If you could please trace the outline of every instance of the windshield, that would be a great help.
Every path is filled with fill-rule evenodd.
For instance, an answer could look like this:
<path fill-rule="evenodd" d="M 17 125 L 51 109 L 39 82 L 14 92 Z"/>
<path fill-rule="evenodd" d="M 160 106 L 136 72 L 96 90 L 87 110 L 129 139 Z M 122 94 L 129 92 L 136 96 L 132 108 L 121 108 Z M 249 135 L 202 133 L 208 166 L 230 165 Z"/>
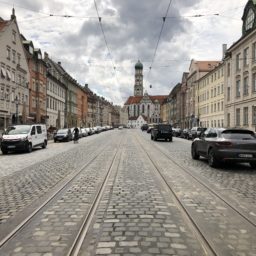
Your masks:
<path fill-rule="evenodd" d="M 7 135 L 11 135 L 24 134 L 28 134 L 30 130 L 31 127 L 26 125 L 22 126 L 15 126 L 9 127 L 5 133 Z"/>

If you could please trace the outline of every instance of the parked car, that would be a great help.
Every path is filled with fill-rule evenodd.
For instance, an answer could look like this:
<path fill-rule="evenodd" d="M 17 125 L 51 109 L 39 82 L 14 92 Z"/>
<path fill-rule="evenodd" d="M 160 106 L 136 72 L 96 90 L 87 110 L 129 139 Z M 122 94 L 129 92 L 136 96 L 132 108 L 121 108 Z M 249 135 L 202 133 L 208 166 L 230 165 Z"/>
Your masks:
<path fill-rule="evenodd" d="M 81 137 L 85 137 L 88 136 L 88 132 L 87 132 L 86 128 L 82 128 L 80 129 Z"/>
<path fill-rule="evenodd" d="M 155 140 L 155 141 L 159 139 L 164 139 L 165 141 L 170 140 L 168 141 L 172 142 L 172 126 L 168 124 L 155 124 L 151 131 L 151 140 Z"/>
<path fill-rule="evenodd" d="M 181 138 L 188 139 L 190 130 L 188 129 L 183 129 L 180 136 Z"/>
<path fill-rule="evenodd" d="M 201 127 L 192 127 L 192 128 L 189 133 L 189 139 L 193 139 L 192 140 L 196 138 L 200 137 L 201 133 L 205 131 L 207 128 Z"/>
<path fill-rule="evenodd" d="M 149 124 L 143 124 L 141 127 L 142 132 L 143 131 L 147 131 L 149 126 L 147 125 Z"/>
<path fill-rule="evenodd" d="M 236 129 L 214 128 L 208 128 L 200 137 L 195 139 L 192 143 L 191 148 L 191 154 L 193 159 L 199 159 L 200 156 L 207 158 L 209 166 L 213 167 L 217 167 L 221 162 L 226 162 L 230 161 L 235 162 L 246 162 L 250 164 L 252 168 L 256 168 L 256 137 L 254 132 L 246 129 Z"/>
<path fill-rule="evenodd" d="M 173 136 L 178 137 L 180 137 L 181 133 L 181 129 L 179 128 L 172 128 L 172 130 Z"/>
<path fill-rule="evenodd" d="M 6 154 L 10 151 L 27 151 L 29 154 L 32 150 L 32 149 L 39 146 L 43 148 L 46 148 L 47 144 L 47 132 L 46 125 L 42 124 L 34 124 L 32 125 L 14 125 L 7 128 L 2 137 L 1 148 L 2 154 Z"/>
<path fill-rule="evenodd" d="M 151 133 L 151 131 L 154 126 L 154 124 L 152 123 L 150 124 L 148 124 L 148 126 L 147 133 Z"/>
<path fill-rule="evenodd" d="M 54 136 L 54 140 L 55 144 L 57 142 L 61 142 L 65 141 L 67 142 L 72 140 L 73 139 L 73 135 L 72 134 L 71 129 L 67 128 L 65 129 L 59 129 L 55 135 Z"/>

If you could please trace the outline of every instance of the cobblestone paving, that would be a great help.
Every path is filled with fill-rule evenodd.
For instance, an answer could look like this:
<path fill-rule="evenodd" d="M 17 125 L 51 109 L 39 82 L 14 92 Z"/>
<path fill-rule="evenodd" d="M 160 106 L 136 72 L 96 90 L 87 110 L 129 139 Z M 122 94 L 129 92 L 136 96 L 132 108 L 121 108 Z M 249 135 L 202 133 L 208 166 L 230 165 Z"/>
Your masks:
<path fill-rule="evenodd" d="M 30 205 L 33 201 L 37 200 L 69 174 L 78 169 L 85 163 L 87 162 L 90 155 L 94 155 L 100 145 L 104 144 L 99 139 L 86 144 L 82 143 L 74 145 L 71 150 L 60 153 L 53 156 L 46 161 L 42 161 L 31 166 L 25 168 L 21 171 L 17 171 L 11 175 L 0 178 L 0 232 L 1 230 L 1 224 L 6 222 L 12 217 Z M 106 138 L 105 136 L 106 143 L 111 141 L 113 134 Z"/>
<path fill-rule="evenodd" d="M 21 233 L 17 236 L 8 244 L 0 250 L 0 255 L 10 256 L 9 255 L 15 256 L 28 255 L 61 256 L 65 255 L 70 247 L 75 236 L 79 229 L 84 216 L 86 215 L 90 207 L 92 199 L 94 198 L 96 193 L 104 178 L 115 153 L 116 146 L 113 142 L 104 152 L 99 155 L 97 159 L 84 169 L 82 173 L 73 181 L 71 186 L 60 194 L 58 198 L 54 199 L 46 210 L 41 211 L 35 219 L 30 223 L 29 227 L 24 228 Z"/>
<path fill-rule="evenodd" d="M 200 229 L 208 239 L 213 247 L 218 253 L 218 255 L 256 255 L 256 246 L 255 241 L 256 227 L 249 223 L 225 204 L 213 194 L 209 192 L 197 182 L 177 166 L 173 165 L 165 156 L 159 154 L 155 148 L 152 148 L 152 143 L 145 143 L 146 147 L 151 156 L 158 164 L 171 187 L 175 191 L 186 208 L 200 228 Z"/>
<path fill-rule="evenodd" d="M 216 169 L 209 167 L 205 159 L 201 158 L 198 160 L 193 160 L 190 153 L 191 141 L 173 137 L 173 143 L 165 143 L 160 141 L 151 143 L 156 144 L 161 148 L 166 150 L 171 158 L 183 166 L 192 173 L 197 175 L 203 179 L 211 185 L 213 189 L 219 192 L 233 202 L 238 207 L 256 224 L 256 170 L 251 169 L 248 164 L 228 164 L 218 169 Z M 149 142 L 150 138 L 148 134 L 137 131 L 136 133 Z"/>
<path fill-rule="evenodd" d="M 101 255 L 205 255 L 199 243 L 189 228 L 184 221 L 179 211 L 170 197 L 165 195 L 165 191 L 162 190 L 161 185 L 152 172 L 152 166 L 148 161 L 140 150 L 137 143 L 131 137 L 128 144 L 126 144 L 119 168 L 118 173 L 114 173 L 111 182 L 99 207 L 93 224 L 81 249 L 80 256 Z"/>

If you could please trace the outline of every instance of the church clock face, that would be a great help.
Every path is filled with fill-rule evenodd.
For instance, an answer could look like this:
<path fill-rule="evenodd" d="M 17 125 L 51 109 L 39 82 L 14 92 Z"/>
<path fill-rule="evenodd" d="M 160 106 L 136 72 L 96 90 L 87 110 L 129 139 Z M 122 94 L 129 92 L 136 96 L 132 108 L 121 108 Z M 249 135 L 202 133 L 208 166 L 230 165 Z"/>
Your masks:
<path fill-rule="evenodd" d="M 245 24 L 245 29 L 246 31 L 252 28 L 254 23 L 255 15 L 254 11 L 251 9 L 249 9 L 249 10 L 246 17 Z"/>

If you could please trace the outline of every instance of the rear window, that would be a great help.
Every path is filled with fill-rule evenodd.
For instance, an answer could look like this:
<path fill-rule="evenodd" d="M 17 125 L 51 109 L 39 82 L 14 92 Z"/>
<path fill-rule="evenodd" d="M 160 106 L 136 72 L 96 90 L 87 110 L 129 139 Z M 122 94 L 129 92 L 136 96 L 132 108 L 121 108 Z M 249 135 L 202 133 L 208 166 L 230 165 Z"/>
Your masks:
<path fill-rule="evenodd" d="M 197 128 L 197 131 L 205 131 L 207 129 L 205 128 Z"/>
<path fill-rule="evenodd" d="M 224 131 L 223 133 L 222 131 L 221 137 L 226 139 L 230 139 L 245 140 L 255 140 L 256 138 L 253 132 L 249 132 L 233 131 Z"/>
<path fill-rule="evenodd" d="M 169 125 L 160 125 L 159 124 L 158 129 L 166 131 L 168 131 L 172 130 L 172 127 Z"/>

